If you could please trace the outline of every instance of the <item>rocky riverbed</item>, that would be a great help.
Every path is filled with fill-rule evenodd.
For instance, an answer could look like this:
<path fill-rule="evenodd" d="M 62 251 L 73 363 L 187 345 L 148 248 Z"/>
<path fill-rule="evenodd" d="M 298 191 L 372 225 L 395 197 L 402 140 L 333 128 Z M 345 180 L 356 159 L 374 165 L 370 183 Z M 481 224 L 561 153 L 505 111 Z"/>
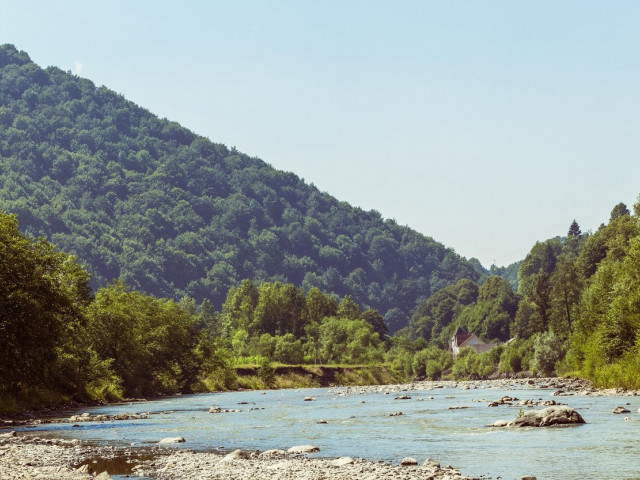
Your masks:
<path fill-rule="evenodd" d="M 43 439 L 18 435 L 14 432 L 0 434 L 0 479 L 5 480 L 21 479 L 46 480 L 87 480 L 95 478 L 102 480 L 107 480 L 109 475 L 90 475 L 87 468 L 73 468 L 83 456 L 92 454 L 94 447 L 82 446 L 78 440 Z"/>
<path fill-rule="evenodd" d="M 278 450 L 251 453 L 238 450 L 226 455 L 217 453 L 180 450 L 169 453 L 157 447 L 146 452 L 152 459 L 141 461 L 132 467 L 132 475 L 162 480 L 194 479 L 205 480 L 250 480 L 269 478 L 284 480 L 323 479 L 367 480 L 389 478 L 400 480 L 428 479 L 455 480 L 472 479 L 461 475 L 459 470 L 448 465 L 442 466 L 437 461 L 429 459 L 419 463 L 416 459 L 409 458 L 399 459 L 400 465 L 394 465 L 344 457 L 334 459 L 308 458 L 303 454 Z M 131 455 L 131 449 L 83 445 L 77 440 L 45 439 L 20 435 L 13 432 L 0 434 L 0 479 L 6 480 L 108 480 L 112 478 L 107 471 L 96 472 L 88 459 Z"/>
<path fill-rule="evenodd" d="M 250 454 L 238 451 L 222 456 L 211 453 L 180 451 L 170 456 L 147 462 L 135 470 L 140 473 L 161 480 L 173 480 L 197 478 L 203 480 L 252 480 L 264 478 L 270 478 L 282 480 L 323 479 L 365 480 L 369 479 L 424 480 L 430 479 L 453 480 L 470 479 L 461 475 L 459 470 L 450 466 L 441 466 L 437 461 L 428 459 L 422 462 L 409 458 L 399 459 L 400 464 L 376 463 L 364 460 L 345 457 L 334 459 L 310 458 L 277 450 Z"/>
<path fill-rule="evenodd" d="M 442 389 L 460 389 L 464 390 L 477 389 L 498 389 L 507 390 L 527 387 L 553 390 L 553 395 L 562 396 L 580 395 L 595 396 L 640 395 L 640 391 L 631 392 L 618 389 L 595 389 L 590 381 L 584 379 L 572 377 L 573 378 L 523 378 L 459 381 L 420 381 L 403 384 L 339 387 L 332 390 L 333 394 L 346 395 L 359 395 L 373 393 L 397 394 L 402 393 L 401 397 L 407 397 L 408 392 L 419 393 Z"/>
<path fill-rule="evenodd" d="M 393 464 L 346 457 L 336 458 L 341 452 L 335 450 L 324 459 L 322 451 L 310 457 L 298 453 L 281 451 L 259 452 L 235 452 L 229 456 L 216 452 L 205 452 L 171 448 L 163 445 L 124 447 L 87 445 L 77 440 L 65 440 L 35 437 L 34 433 L 13 433 L 6 430 L 9 425 L 24 427 L 25 422 L 16 418 L 6 422 L 0 432 L 0 480 L 26 479 L 87 480 L 96 478 L 107 480 L 110 474 L 126 473 L 160 480 L 183 479 L 238 479 L 275 478 L 284 480 L 306 478 L 371 480 L 380 478 L 407 479 L 465 479 L 456 468 L 438 465 L 437 461 L 421 458 L 402 458 L 402 449 L 396 458 L 391 457 Z M 456 398 L 450 389 L 467 390 L 478 390 L 476 402 L 518 408 L 527 408 L 563 405 L 560 401 L 571 395 L 598 396 L 638 395 L 640 392 L 626 392 L 619 390 L 596 390 L 588 381 L 574 378 L 525 378 L 459 382 L 452 381 L 432 382 L 415 382 L 393 385 L 354 387 L 336 387 L 328 391 L 330 395 L 353 397 L 353 402 L 364 403 L 358 396 L 374 393 L 389 394 L 389 405 L 410 405 L 414 400 L 427 402 L 435 397 Z M 145 419 L 157 412 L 146 412 L 141 414 L 118 414 L 110 416 L 100 416 L 85 414 L 41 420 L 31 418 L 27 422 L 35 425 L 52 422 L 70 422 L 75 427 L 90 422 L 102 423 L 128 419 Z M 549 395 L 556 399 L 520 400 L 511 394 L 498 400 L 491 394 L 491 390 L 519 390 L 518 397 L 526 396 L 527 387 L 547 390 Z M 129 463 L 127 472 L 110 471 L 109 462 L 98 462 L 94 459 L 116 459 Z M 316 397 L 305 397 L 303 401 L 314 402 Z M 467 406 L 453 405 L 448 408 L 468 408 Z M 448 458 L 437 458 L 444 463 Z"/>

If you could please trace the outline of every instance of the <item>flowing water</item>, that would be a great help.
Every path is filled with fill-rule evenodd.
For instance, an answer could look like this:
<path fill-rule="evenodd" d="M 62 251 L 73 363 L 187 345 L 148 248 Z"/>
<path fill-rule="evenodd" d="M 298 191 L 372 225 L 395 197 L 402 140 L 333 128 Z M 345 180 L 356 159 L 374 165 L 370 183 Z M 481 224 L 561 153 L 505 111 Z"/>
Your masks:
<path fill-rule="evenodd" d="M 88 408 L 81 410 L 93 415 L 152 411 L 150 419 L 143 420 L 82 423 L 75 427 L 68 423 L 43 425 L 29 431 L 40 436 L 50 435 L 112 445 L 152 445 L 165 437 L 184 436 L 188 442 L 167 447 L 226 451 L 238 448 L 249 450 L 286 449 L 294 445 L 313 444 L 322 449 L 315 456 L 331 457 L 348 456 L 398 463 L 403 457 L 414 457 L 420 462 L 428 458 L 459 467 L 463 474 L 508 479 L 519 479 L 524 475 L 535 475 L 539 479 L 640 479 L 640 397 L 595 397 L 579 396 L 551 397 L 552 390 L 526 387 L 513 389 L 482 388 L 466 390 L 451 388 L 405 392 L 352 394 L 345 388 L 236 392 L 172 397 L 144 403 Z M 510 420 L 518 415 L 520 406 L 487 408 L 488 403 L 506 395 L 527 399 L 552 399 L 566 403 L 580 412 L 588 424 L 579 426 L 523 429 L 489 428 L 485 425 L 501 419 Z M 627 404 L 632 413 L 620 415 L 611 414 L 614 407 Z M 207 413 L 211 406 L 242 411 L 230 413 Z M 411 399 L 395 400 L 400 393 L 410 395 Z M 448 409 L 452 406 L 468 406 L 464 409 Z M 315 401 L 303 401 L 306 396 L 313 396 Z M 404 412 L 402 416 L 389 416 L 398 411 Z"/>

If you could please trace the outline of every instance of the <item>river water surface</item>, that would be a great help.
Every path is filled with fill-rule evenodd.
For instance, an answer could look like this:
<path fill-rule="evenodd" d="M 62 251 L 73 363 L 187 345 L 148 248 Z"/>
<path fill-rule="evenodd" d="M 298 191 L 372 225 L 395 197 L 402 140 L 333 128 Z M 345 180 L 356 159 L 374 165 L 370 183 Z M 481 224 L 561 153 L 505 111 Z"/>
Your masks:
<path fill-rule="evenodd" d="M 147 420 L 82 423 L 75 427 L 68 423 L 43 425 L 36 428 L 36 435 L 78 439 L 109 445 L 153 445 L 164 437 L 183 436 L 188 442 L 168 447 L 227 451 L 239 448 L 246 450 L 286 449 L 294 445 L 313 444 L 321 449 L 315 456 L 331 457 L 348 456 L 398 463 L 403 457 L 412 457 L 421 462 L 428 458 L 458 467 L 466 475 L 519 480 L 524 475 L 534 475 L 539 479 L 640 479 L 640 397 L 629 396 L 605 397 L 577 396 L 551 397 L 553 390 L 530 387 L 515 387 L 514 389 L 484 388 L 471 389 L 445 388 L 422 391 L 352 394 L 348 388 L 235 392 L 172 397 L 150 402 L 81 409 L 93 415 L 151 411 L 155 413 Z M 575 408 L 588 421 L 585 426 L 513 429 L 485 427 L 499 419 L 511 420 L 518 415 L 520 406 L 487 408 L 488 403 L 506 395 L 527 399 L 554 399 Z M 632 413 L 620 415 L 611 414 L 614 407 L 625 404 Z M 211 406 L 242 411 L 231 413 L 207 413 Z M 400 394 L 409 395 L 411 399 L 395 400 Z M 402 416 L 389 416 L 401 410 Z M 305 401 L 310 395 L 315 401 Z M 448 409 L 453 406 L 467 409 Z"/>

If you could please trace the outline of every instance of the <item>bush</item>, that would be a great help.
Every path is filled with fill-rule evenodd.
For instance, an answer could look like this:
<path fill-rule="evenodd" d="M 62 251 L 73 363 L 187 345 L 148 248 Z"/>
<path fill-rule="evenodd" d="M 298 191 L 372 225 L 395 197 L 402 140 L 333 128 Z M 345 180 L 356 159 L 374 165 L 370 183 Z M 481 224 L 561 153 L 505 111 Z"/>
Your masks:
<path fill-rule="evenodd" d="M 272 363 L 267 358 L 262 358 L 259 364 L 258 369 L 258 378 L 269 388 L 273 386 L 275 378 L 275 368 Z"/>
<path fill-rule="evenodd" d="M 556 363 L 563 358 L 566 350 L 564 343 L 561 338 L 551 332 L 537 334 L 534 339 L 533 368 L 538 372 L 546 376 L 550 376 L 554 371 Z"/>

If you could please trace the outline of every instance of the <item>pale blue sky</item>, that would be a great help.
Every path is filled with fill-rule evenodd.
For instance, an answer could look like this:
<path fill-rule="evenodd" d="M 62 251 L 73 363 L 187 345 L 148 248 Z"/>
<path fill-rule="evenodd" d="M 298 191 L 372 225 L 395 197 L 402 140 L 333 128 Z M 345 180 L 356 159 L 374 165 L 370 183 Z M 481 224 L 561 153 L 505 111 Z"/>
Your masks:
<path fill-rule="evenodd" d="M 478 257 L 485 266 L 506 264 L 523 258 L 535 241 L 565 234 L 574 217 L 585 232 L 607 222 L 611 208 L 621 200 L 631 207 L 640 190 L 640 2 L 630 1 L 329 1 L 105 1 L 0 1 L 0 43 L 13 43 L 41 66 L 54 65 L 103 84 L 162 117 L 173 119 L 202 135 L 262 159 L 277 168 L 292 171 L 336 197 L 366 209 L 372 209 L 437 239 L 466 257 Z"/>

